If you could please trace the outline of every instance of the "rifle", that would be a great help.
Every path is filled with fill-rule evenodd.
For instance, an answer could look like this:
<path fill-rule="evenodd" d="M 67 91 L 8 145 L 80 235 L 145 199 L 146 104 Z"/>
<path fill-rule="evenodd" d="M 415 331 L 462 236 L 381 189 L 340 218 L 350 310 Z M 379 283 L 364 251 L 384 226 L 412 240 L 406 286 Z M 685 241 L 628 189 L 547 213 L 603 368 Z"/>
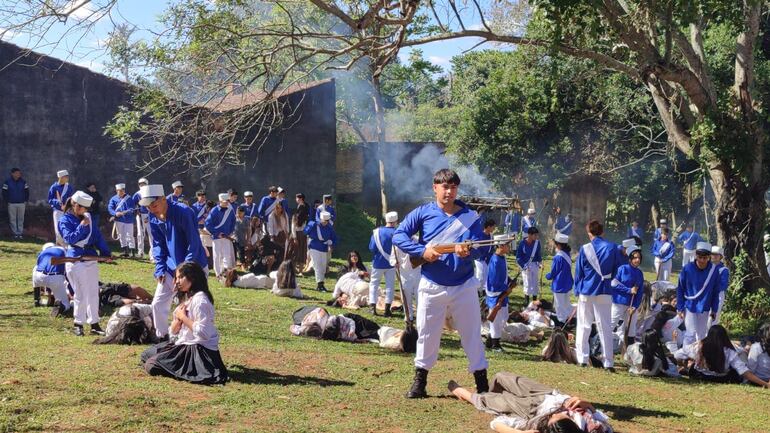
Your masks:
<path fill-rule="evenodd" d="M 504 300 L 509 296 L 512 291 L 516 286 L 516 282 L 521 272 L 519 272 L 509 283 L 507 290 L 500 295 L 495 306 L 490 311 L 486 319 L 491 322 L 494 321 L 498 313 L 503 306 Z"/>
<path fill-rule="evenodd" d="M 635 312 L 632 306 L 634 302 L 635 298 L 639 290 L 644 290 L 644 287 L 640 288 L 637 288 L 637 293 L 632 296 L 630 304 L 626 316 L 625 323 L 623 323 L 624 329 L 623 341 L 621 343 L 621 355 L 625 355 L 627 348 L 627 342 L 630 330 L 631 317 Z M 663 266 L 659 266 L 656 277 L 656 283 L 660 276 L 660 271 Z"/>
<path fill-rule="evenodd" d="M 432 248 L 440 254 L 447 254 L 454 253 L 457 245 L 463 245 L 474 249 L 487 246 L 494 246 L 511 242 L 515 240 L 515 236 L 510 236 L 505 239 L 497 240 L 491 239 L 487 240 L 475 241 L 468 240 L 468 241 L 445 244 L 434 245 L 430 246 Z M 413 267 L 416 268 L 427 262 L 423 257 L 410 257 L 410 261 Z"/>
<path fill-rule="evenodd" d="M 89 261 L 101 262 L 114 263 L 113 257 L 99 256 L 81 256 L 79 257 L 52 257 L 50 261 L 52 265 L 59 265 L 67 263 L 73 263 Z"/>

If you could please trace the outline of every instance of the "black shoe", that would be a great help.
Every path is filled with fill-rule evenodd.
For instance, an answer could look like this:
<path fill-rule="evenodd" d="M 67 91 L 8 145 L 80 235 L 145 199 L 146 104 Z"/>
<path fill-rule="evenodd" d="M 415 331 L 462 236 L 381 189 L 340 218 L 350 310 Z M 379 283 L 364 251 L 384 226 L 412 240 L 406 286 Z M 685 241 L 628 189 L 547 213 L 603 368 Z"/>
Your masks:
<path fill-rule="evenodd" d="M 129 257 L 129 255 L 128 248 L 124 248 L 126 247 L 122 248 L 122 254 L 119 256 L 125 258 Z"/>
<path fill-rule="evenodd" d="M 586 368 L 589 366 L 585 363 L 582 363 L 578 365 L 582 368 Z"/>
<path fill-rule="evenodd" d="M 415 368 L 415 374 L 413 383 L 410 389 L 406 394 L 406 398 L 414 399 L 421 398 L 425 398 L 428 396 L 426 391 L 428 371 L 424 369 L 420 368 Z"/>
<path fill-rule="evenodd" d="M 476 385 L 477 394 L 489 392 L 489 383 L 487 377 L 487 369 L 478 370 L 473 373 Z"/>
<path fill-rule="evenodd" d="M 379 315 L 377 313 L 376 305 L 374 304 L 369 304 L 371 314 L 375 316 Z"/>
<path fill-rule="evenodd" d="M 503 348 L 501 345 L 500 340 L 498 337 L 497 339 L 493 339 L 492 346 L 492 350 L 495 352 L 500 352 L 500 353 L 504 352 Z"/>
<path fill-rule="evenodd" d="M 491 337 L 487 336 L 485 342 L 485 347 L 488 349 L 492 349 L 493 347 L 493 340 Z"/>
<path fill-rule="evenodd" d="M 97 323 L 90 325 L 90 334 L 93 335 L 97 335 L 104 336 L 105 332 L 103 331 L 98 323 Z"/>
<path fill-rule="evenodd" d="M 61 316 L 66 310 L 60 301 L 56 301 L 54 305 L 51 309 L 50 315 L 53 319 L 54 318 Z"/>
<path fill-rule="evenodd" d="M 616 371 L 614 367 L 606 367 L 603 369 L 607 372 L 612 373 L 616 373 Z"/>
<path fill-rule="evenodd" d="M 82 337 L 84 336 L 83 327 L 82 325 L 79 325 L 75 324 L 73 329 L 72 331 L 75 336 Z"/>
<path fill-rule="evenodd" d="M 385 304 L 384 318 L 385 317 L 392 317 L 391 306 L 391 304 Z"/>
<path fill-rule="evenodd" d="M 530 302 L 530 297 L 529 295 L 525 295 L 524 298 L 524 308 L 527 308 L 529 306 Z"/>
<path fill-rule="evenodd" d="M 136 250 L 134 249 L 129 250 L 131 251 L 131 257 L 134 258 L 136 257 Z"/>

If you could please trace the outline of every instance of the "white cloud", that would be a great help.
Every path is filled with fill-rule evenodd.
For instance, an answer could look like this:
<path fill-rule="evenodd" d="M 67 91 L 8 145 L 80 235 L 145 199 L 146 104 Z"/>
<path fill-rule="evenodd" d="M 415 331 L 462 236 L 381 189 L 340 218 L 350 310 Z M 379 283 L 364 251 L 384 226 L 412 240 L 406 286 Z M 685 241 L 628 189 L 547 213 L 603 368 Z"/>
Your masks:
<path fill-rule="evenodd" d="M 483 24 L 484 23 L 479 22 L 479 23 L 472 24 L 468 26 L 466 26 L 466 29 L 471 30 L 484 30 L 485 28 Z"/>
<path fill-rule="evenodd" d="M 450 64 L 450 60 L 448 58 L 437 56 L 428 56 L 428 59 L 431 63 L 442 66 L 448 65 Z"/>
<path fill-rule="evenodd" d="M 62 7 L 58 12 L 62 14 L 66 14 L 72 18 L 80 21 L 87 20 L 91 21 L 97 19 L 92 8 L 88 5 L 89 1 L 87 0 L 72 0 Z"/>
<path fill-rule="evenodd" d="M 12 40 L 17 34 L 15 31 L 7 29 L 0 27 L 0 39 L 8 41 Z"/>

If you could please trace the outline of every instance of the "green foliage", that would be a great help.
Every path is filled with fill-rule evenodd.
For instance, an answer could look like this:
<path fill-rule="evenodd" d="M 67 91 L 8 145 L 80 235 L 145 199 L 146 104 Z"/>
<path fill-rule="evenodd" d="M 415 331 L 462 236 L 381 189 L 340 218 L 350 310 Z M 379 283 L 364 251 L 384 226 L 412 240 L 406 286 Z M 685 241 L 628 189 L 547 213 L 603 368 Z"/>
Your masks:
<path fill-rule="evenodd" d="M 751 269 L 748 255 L 743 251 L 737 256 L 733 258 L 734 271 L 731 275 L 731 283 L 729 287 L 720 321 L 733 333 L 739 335 L 753 335 L 761 324 L 770 321 L 770 290 L 753 290 L 743 282 L 750 276 Z"/>
<path fill-rule="evenodd" d="M 335 223 L 336 227 L 344 228 L 344 232 L 338 233 L 339 241 L 337 246 L 332 253 L 335 258 L 346 259 L 349 252 L 353 250 L 358 250 L 364 260 L 371 260 L 371 254 L 368 249 L 369 242 L 372 231 L 375 227 L 375 218 L 367 214 L 359 207 L 355 205 L 347 203 L 340 202 L 336 204 L 337 219 Z"/>
<path fill-rule="evenodd" d="M 423 57 L 423 50 L 415 49 L 411 51 L 407 64 L 402 64 L 397 61 L 390 64 L 383 72 L 381 90 L 384 97 L 391 107 L 396 106 L 401 109 L 413 109 L 418 106 L 429 105 L 441 105 L 442 99 L 442 89 L 447 86 L 447 80 L 443 77 L 433 78 L 443 70 L 440 66 L 434 65 Z"/>

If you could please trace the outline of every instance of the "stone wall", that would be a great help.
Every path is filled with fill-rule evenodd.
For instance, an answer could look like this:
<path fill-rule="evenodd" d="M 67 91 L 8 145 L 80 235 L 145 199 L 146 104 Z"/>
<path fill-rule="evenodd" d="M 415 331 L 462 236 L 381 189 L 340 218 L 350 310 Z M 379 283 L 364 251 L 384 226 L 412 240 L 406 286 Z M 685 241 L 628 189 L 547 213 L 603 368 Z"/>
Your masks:
<path fill-rule="evenodd" d="M 43 237 L 52 232 L 45 203 L 48 189 L 56 179 L 56 170 L 67 169 L 71 173 L 70 184 L 79 189 L 88 181 L 96 182 L 106 202 L 114 192 L 114 183 L 126 182 L 130 193 L 135 192 L 137 178 L 148 177 L 152 183 L 162 183 L 170 193 L 170 183 L 178 178 L 186 184 L 186 196 L 193 197 L 196 189 L 204 186 L 210 196 L 230 188 L 254 191 L 256 196 L 261 196 L 269 185 L 282 185 L 290 195 L 302 191 L 311 199 L 334 191 L 336 143 L 335 86 L 333 80 L 328 80 L 289 94 L 283 98 L 298 107 L 295 119 L 286 120 L 291 127 L 281 128 L 272 134 L 261 149 L 247 152 L 244 166 L 228 166 L 204 183 L 185 167 L 169 167 L 151 174 L 139 173 L 136 168 L 143 156 L 138 150 L 123 150 L 103 134 L 103 128 L 113 117 L 119 106 L 128 103 L 130 87 L 125 83 L 60 60 L 27 52 L 17 46 L 0 41 L 0 152 L 2 164 L 0 171 L 4 179 L 11 167 L 20 167 L 31 188 L 29 211 L 30 233 L 38 233 Z M 1 233 L 7 233 L 7 220 L 3 215 Z M 47 227 L 30 227 L 47 223 Z"/>

